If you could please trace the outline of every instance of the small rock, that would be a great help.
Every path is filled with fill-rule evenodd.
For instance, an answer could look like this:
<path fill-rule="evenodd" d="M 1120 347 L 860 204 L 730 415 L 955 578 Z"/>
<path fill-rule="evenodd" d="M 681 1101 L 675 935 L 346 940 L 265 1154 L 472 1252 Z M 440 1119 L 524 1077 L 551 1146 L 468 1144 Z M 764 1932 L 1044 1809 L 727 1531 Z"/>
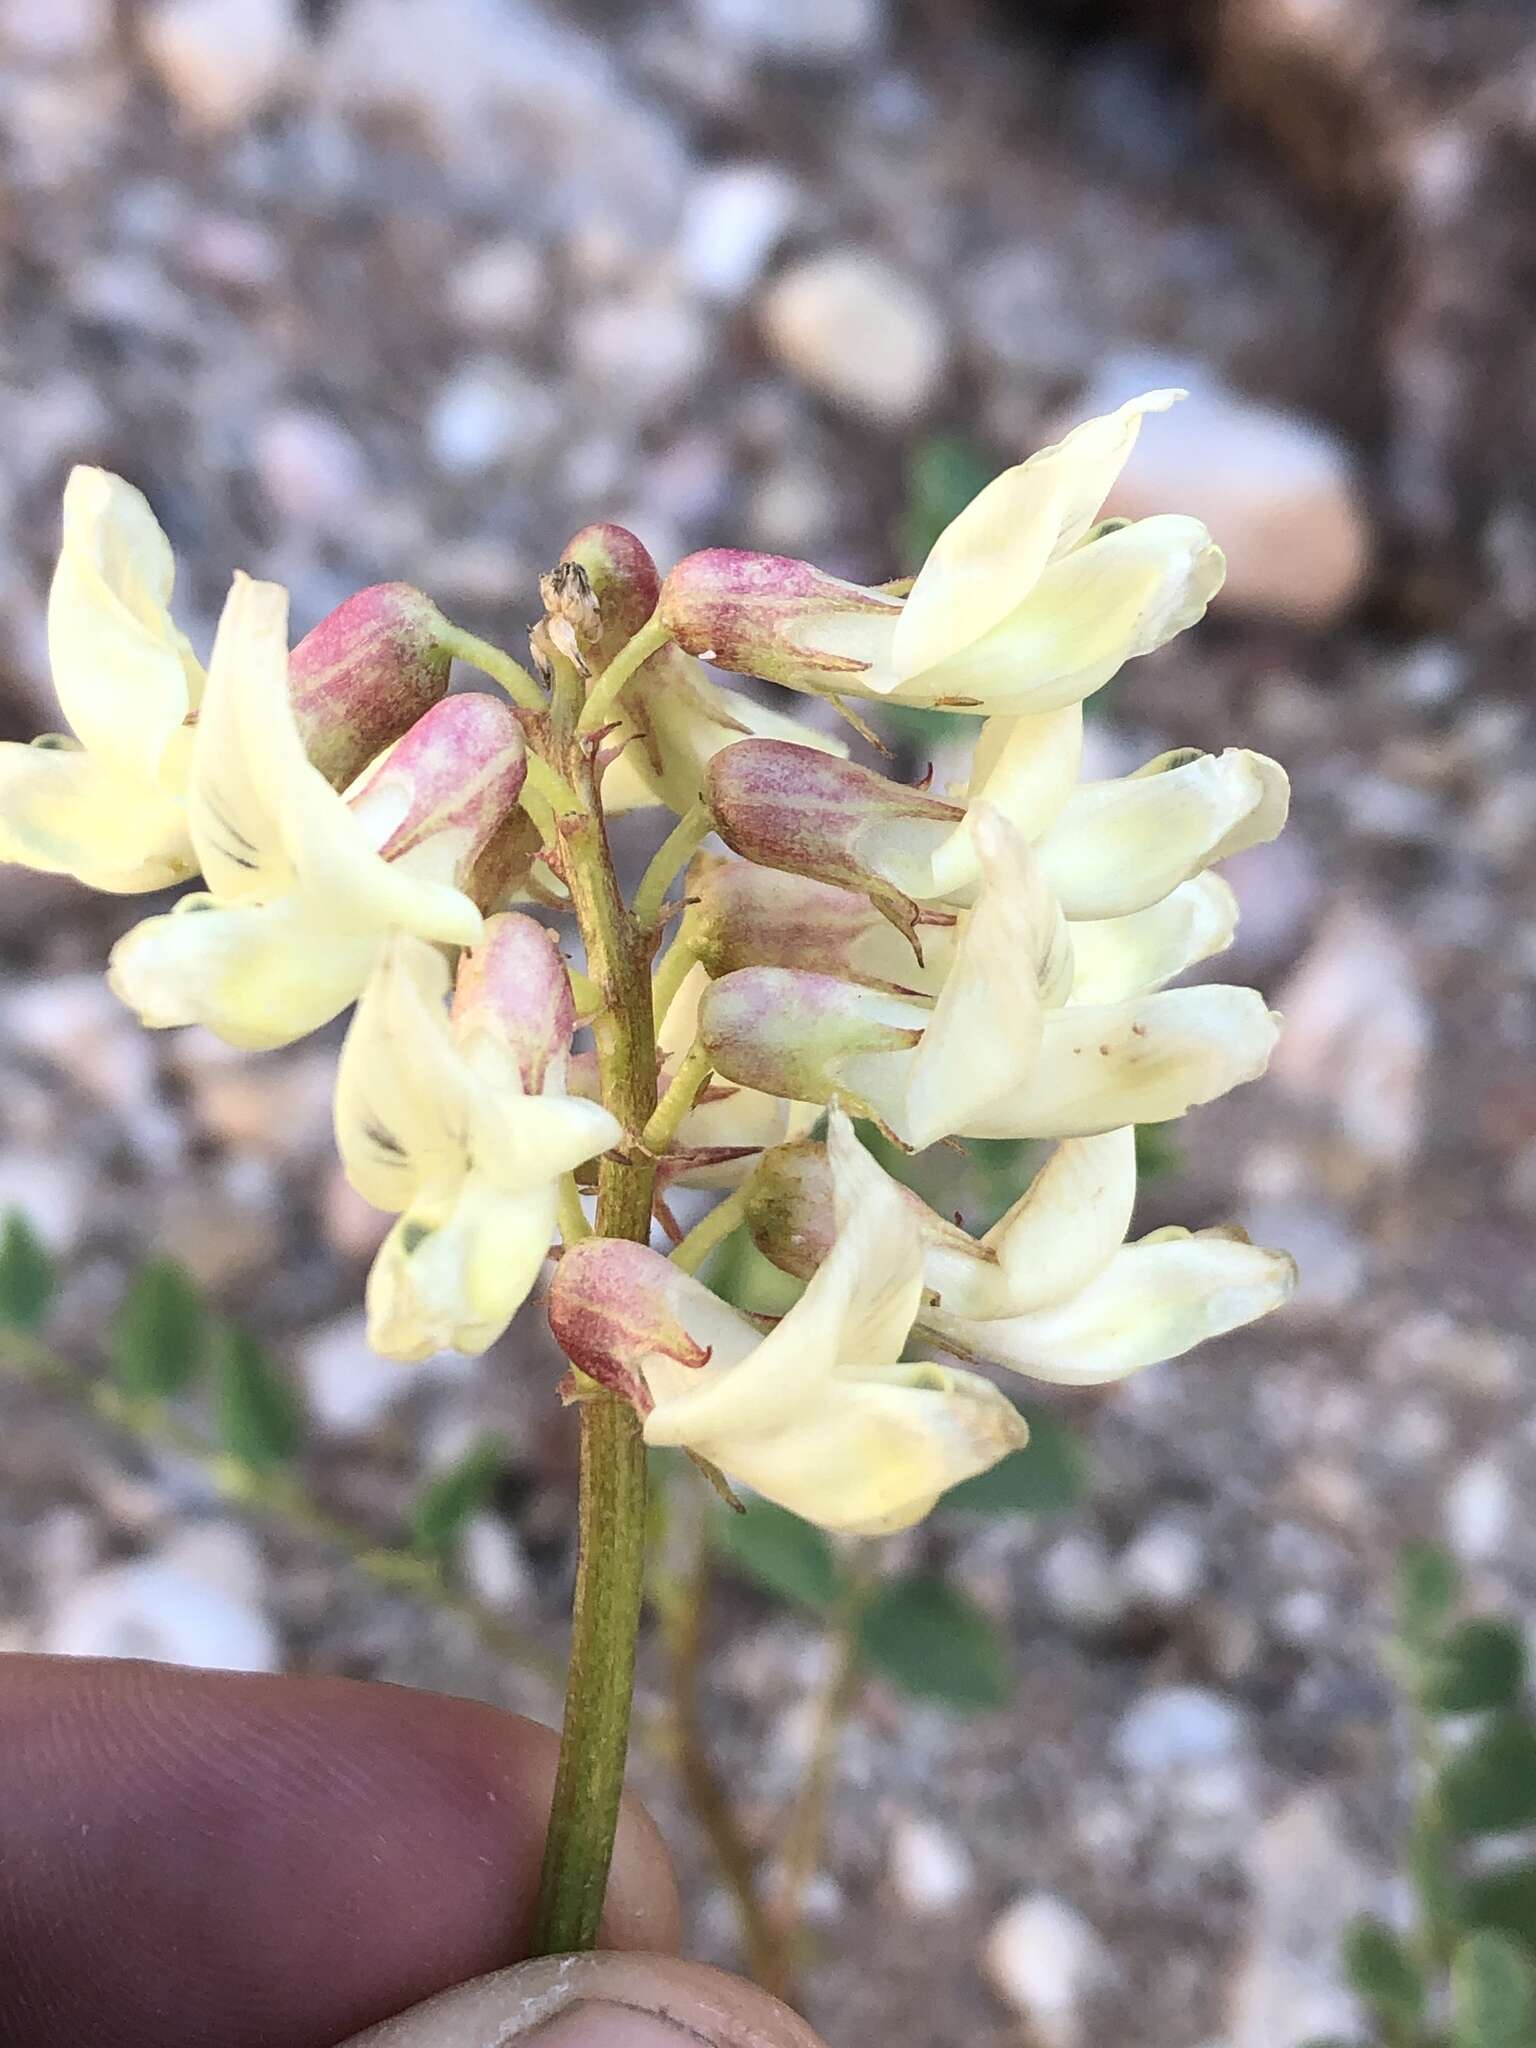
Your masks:
<path fill-rule="evenodd" d="M 330 414 L 294 406 L 274 412 L 257 426 L 251 447 L 256 474 L 278 517 L 305 531 L 344 535 L 371 489 L 367 463 L 360 445 L 346 428 Z"/>
<path fill-rule="evenodd" d="M 483 1512 L 470 1517 L 460 1537 L 460 1562 L 467 1582 L 478 1598 L 493 1610 L 504 1611 L 527 1608 L 535 1602 L 536 1580 L 532 1565 L 514 1529 L 499 1515 Z"/>
<path fill-rule="evenodd" d="M 993 1925 L 983 1950 L 983 1966 L 993 1987 L 1008 2004 L 1025 2018 L 1040 2048 L 1075 2048 L 1086 2039 L 1083 2003 L 1110 1972 L 1110 1952 L 1095 1928 L 1073 1906 L 1049 1893 L 1035 1893 L 1018 1901 Z"/>
<path fill-rule="evenodd" d="M 449 285 L 449 303 L 455 316 L 464 328 L 484 336 L 525 335 L 537 331 L 549 304 L 549 283 L 545 259 L 534 243 L 509 236 L 477 251 L 454 270 Z"/>
<path fill-rule="evenodd" d="M 660 287 L 639 293 L 621 293 L 599 300 L 579 317 L 573 335 L 573 356 L 578 367 L 595 388 L 608 417 L 640 423 L 666 414 L 684 398 L 707 368 L 713 339 L 711 322 L 677 292 Z"/>
<path fill-rule="evenodd" d="M 239 127 L 268 104 L 287 86 L 299 67 L 306 43 L 295 0 L 157 0 L 138 14 L 138 34 L 146 56 L 163 87 L 196 126 L 214 132 Z"/>
<path fill-rule="evenodd" d="M 171 1056 L 189 1088 L 196 1119 L 204 1131 L 235 1151 L 278 1160 L 299 1159 L 326 1151 L 332 1142 L 331 1106 L 334 1090 L 336 1057 L 330 1050 L 304 1049 L 280 1058 L 233 1049 L 208 1033 L 187 1033 L 174 1043 Z"/>
<path fill-rule="evenodd" d="M 1482 1562 L 1497 1558 L 1506 1546 L 1514 1505 L 1511 1483 L 1502 1468 L 1491 1458 L 1482 1458 L 1464 1467 L 1448 1488 L 1445 1503 L 1445 1526 L 1450 1545 L 1466 1562 Z"/>
<path fill-rule="evenodd" d="M 274 1629 L 259 1608 L 200 1574 L 164 1558 L 152 1556 L 92 1573 L 63 1596 L 45 1621 L 41 1647 L 52 1654 L 92 1657 L 133 1658 L 202 1668 L 271 1673 L 280 1668 L 281 1650 Z"/>
<path fill-rule="evenodd" d="M 441 387 L 426 422 L 427 444 L 438 467 L 455 475 L 475 475 L 494 470 L 529 466 L 548 446 L 560 422 L 560 409 L 545 386 L 509 364 L 488 358 L 463 365 Z"/>
<path fill-rule="evenodd" d="M 692 0 L 692 8 L 701 36 L 751 60 L 766 60 L 811 67 L 845 64 L 871 51 L 885 32 L 885 0 Z"/>
<path fill-rule="evenodd" d="M 1201 1590 L 1208 1572 L 1205 1548 L 1198 1529 L 1188 1521 L 1170 1516 L 1153 1522 L 1140 1531 L 1122 1555 L 1118 1574 L 1132 1603 L 1162 1615 L 1173 1615 L 1189 1607 Z"/>
<path fill-rule="evenodd" d="M 1285 1024 L 1271 1070 L 1295 1095 L 1327 1106 L 1340 1129 L 1364 1160 L 1382 1168 L 1401 1169 L 1414 1157 L 1422 1136 L 1426 1074 L 1433 1024 L 1413 963 L 1398 928 L 1364 905 L 1345 901 L 1332 912 L 1278 999 Z"/>
<path fill-rule="evenodd" d="M 1070 1628 L 1092 1634 L 1113 1628 L 1124 1616 L 1127 1601 L 1113 1557 L 1101 1536 L 1093 1532 L 1075 1532 L 1059 1538 L 1039 1561 L 1038 1582 L 1043 1596 L 1053 1613 Z"/>
<path fill-rule="evenodd" d="M 6 996 L 0 1007 L 0 1029 L 55 1062 L 77 1086 L 125 1116 L 144 1109 L 154 1090 L 155 1059 L 147 1036 L 111 992 L 100 973 L 82 973 L 27 983 Z"/>
<path fill-rule="evenodd" d="M 911 1814 L 900 1818 L 892 1828 L 889 1847 L 889 1874 L 892 1887 L 903 1906 L 914 1915 L 924 1916 L 948 1914 L 962 1904 L 974 1890 L 974 1868 L 965 1847 L 955 1836 L 931 1821 Z"/>
<path fill-rule="evenodd" d="M 886 425 L 897 427 L 923 411 L 936 394 L 948 363 L 949 343 L 941 312 L 925 290 L 876 255 L 842 247 L 798 261 L 773 282 L 761 303 L 761 321 L 769 346 L 784 367 L 824 397 Z"/>
<path fill-rule="evenodd" d="M 113 28 L 113 0 L 8 0 L 0 19 L 0 45 L 28 62 L 78 64 L 104 54 L 110 42 Z"/>
<path fill-rule="evenodd" d="M 1131 1774 L 1161 1776 L 1228 1762 L 1244 1753 L 1248 1742 L 1247 1720 L 1240 1707 L 1213 1692 L 1190 1686 L 1169 1686 L 1149 1689 L 1123 1717 L 1114 1735 L 1113 1750 L 1121 1766 Z"/>
<path fill-rule="evenodd" d="M 163 1562 L 200 1579 L 236 1599 L 257 1604 L 264 1594 L 267 1572 L 261 1549 L 248 1529 L 228 1520 L 202 1519 L 183 1524 L 164 1543 L 157 1554 Z"/>
<path fill-rule="evenodd" d="M 1172 386 L 1186 388 L 1191 395 L 1168 414 L 1144 420 L 1137 447 L 1105 506 L 1108 513 L 1136 518 L 1175 510 L 1203 519 L 1227 557 L 1228 577 L 1219 602 L 1228 608 L 1320 626 L 1340 618 L 1360 595 L 1370 568 L 1372 536 L 1356 458 L 1340 437 L 1318 422 L 1248 398 L 1226 386 L 1206 364 L 1131 354 L 1102 362 L 1073 412 L 1079 418 L 1106 412 L 1139 392 Z"/>
<path fill-rule="evenodd" d="M 802 199 L 796 182 L 773 164 L 736 162 L 704 172 L 695 183 L 685 204 L 678 237 L 677 260 L 682 277 L 707 299 L 730 303 L 742 297 L 755 285 L 767 261 L 792 224 Z"/>
<path fill-rule="evenodd" d="M 1240 911 L 1236 940 L 1222 967 L 1231 979 L 1250 980 L 1293 958 L 1316 923 L 1323 900 L 1325 886 L 1320 864 L 1308 841 L 1293 823 L 1279 839 L 1245 849 L 1222 864 L 1221 873 L 1237 895 Z"/>
<path fill-rule="evenodd" d="M 1251 1890 L 1247 1941 L 1227 1993 L 1228 2048 L 1281 2048 L 1315 2037 L 1358 2037 L 1359 2012 L 1341 1977 L 1339 1929 L 1370 1903 L 1369 1877 L 1344 1840 L 1336 1803 L 1329 1794 L 1315 1791 L 1301 1794 L 1251 1834 L 1246 1858 Z"/>
<path fill-rule="evenodd" d="M 308 1333 L 296 1349 L 295 1362 L 303 1381 L 310 1410 L 320 1426 L 342 1434 L 366 1431 L 416 1379 L 404 1372 L 398 1363 L 382 1359 L 368 1344 L 366 1318 L 360 1313 L 346 1315 Z"/>
<path fill-rule="evenodd" d="M 85 1221 L 91 1183 L 79 1160 L 61 1152 L 8 1148 L 0 1152 L 0 1215 L 16 1209 L 49 1248 L 58 1254 L 69 1251 L 79 1237 Z"/>
<path fill-rule="evenodd" d="M 1298 1261 L 1298 1289 L 1287 1305 L 1287 1312 L 1326 1319 L 1358 1298 L 1367 1278 L 1368 1247 L 1340 1210 L 1316 1192 L 1296 1199 L 1259 1199 L 1245 1206 L 1240 1220 L 1255 1243 L 1286 1250 Z"/>

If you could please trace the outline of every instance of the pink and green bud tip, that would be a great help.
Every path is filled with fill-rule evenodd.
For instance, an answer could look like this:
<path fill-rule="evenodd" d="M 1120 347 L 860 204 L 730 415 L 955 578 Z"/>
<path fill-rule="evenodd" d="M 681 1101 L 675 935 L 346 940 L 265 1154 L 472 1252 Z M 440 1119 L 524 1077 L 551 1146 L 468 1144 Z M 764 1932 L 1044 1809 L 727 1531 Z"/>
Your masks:
<path fill-rule="evenodd" d="M 462 1043 L 485 1031 L 510 1049 L 526 1095 L 563 1088 L 576 1016 L 569 976 L 554 933 L 531 917 L 518 913 L 505 913 L 489 918 L 480 943 L 460 956 L 451 1011 L 456 1038 Z"/>
<path fill-rule="evenodd" d="M 462 887 L 518 800 L 526 773 L 526 751 L 519 721 L 502 700 L 474 692 L 444 699 L 421 716 L 348 794 L 349 807 L 369 821 L 381 856 L 392 861 L 407 858 L 434 878 Z"/>
<path fill-rule="evenodd" d="M 559 1261 L 549 1290 L 548 1317 L 555 1340 L 579 1372 L 634 1405 L 643 1417 L 654 1403 L 644 1372 L 645 1360 L 669 1360 L 678 1367 L 697 1369 L 708 1363 L 711 1354 L 688 1334 L 675 1310 L 673 1296 L 682 1277 L 669 1262 L 645 1246 L 621 1240 L 592 1237 L 568 1248 Z"/>
<path fill-rule="evenodd" d="M 344 788 L 448 691 L 451 658 L 441 644 L 446 622 L 432 601 L 406 583 L 384 583 L 357 592 L 318 623 L 292 650 L 289 660 L 290 697 L 309 758 L 334 787 Z"/>
<path fill-rule="evenodd" d="M 963 810 L 852 763 L 788 741 L 753 738 L 725 747 L 708 765 L 708 795 L 717 830 L 731 848 L 751 862 L 864 894 L 921 954 L 915 932 L 919 912 L 911 888 L 931 889 L 933 855 L 965 818 Z"/>
<path fill-rule="evenodd" d="M 802 560 L 742 550 L 716 548 L 689 555 L 669 572 L 660 589 L 660 611 L 669 631 L 683 649 L 732 672 L 755 675 L 799 690 L 833 695 L 888 665 L 891 640 L 901 609 L 900 599 L 838 579 Z"/>

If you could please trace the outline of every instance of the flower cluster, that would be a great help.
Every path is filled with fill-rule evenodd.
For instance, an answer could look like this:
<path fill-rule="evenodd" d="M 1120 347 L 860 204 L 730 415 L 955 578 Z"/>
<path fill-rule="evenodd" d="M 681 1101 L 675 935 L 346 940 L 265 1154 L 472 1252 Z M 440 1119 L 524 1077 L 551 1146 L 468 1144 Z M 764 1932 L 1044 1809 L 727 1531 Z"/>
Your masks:
<path fill-rule="evenodd" d="M 204 1025 L 241 1047 L 280 1047 L 356 1005 L 339 1061 L 335 1132 L 352 1185 L 395 1218 L 367 1284 L 371 1341 L 391 1357 L 487 1348 L 556 1254 L 550 1324 L 573 1365 L 569 1394 L 632 1402 L 649 1443 L 683 1446 L 731 1478 L 834 1529 L 895 1529 L 1024 1440 L 1019 1412 L 991 1378 L 908 1349 L 1075 1384 L 1113 1380 L 1268 1312 L 1289 1292 L 1291 1263 L 1229 1229 L 1161 1230 L 1131 1242 L 1136 1125 L 1169 1120 L 1264 1071 L 1276 1022 L 1250 989 L 1169 983 L 1231 942 L 1237 905 L 1214 865 L 1281 829 L 1288 787 L 1277 764 L 1247 750 L 1173 752 L 1117 780 L 1082 781 L 1083 702 L 1125 664 L 1198 620 L 1222 581 L 1221 553 L 1193 518 L 1103 519 L 1102 505 L 1159 391 L 1092 422 L 997 478 L 944 532 L 912 583 L 862 588 L 793 559 L 710 548 L 660 574 L 637 538 L 610 524 L 583 529 L 544 584 L 532 675 L 396 583 L 361 591 L 290 649 L 285 592 L 237 575 L 205 671 L 171 616 L 171 550 L 140 494 L 101 470 L 71 477 L 48 623 L 55 687 L 74 736 L 0 747 L 0 856 L 126 893 L 203 880 L 114 949 L 110 983 L 148 1026 Z M 966 777 L 940 793 L 877 774 L 840 742 L 719 682 L 706 664 L 835 702 L 921 706 L 975 740 Z M 903 1150 L 985 1137 L 1058 1141 L 1020 1198 L 981 1240 L 936 1215 L 866 1150 L 851 1119 L 866 1119 Z M 734 1222 L 804 1291 L 771 1327 L 723 1303 L 692 1270 Z M 620 901 L 603 818 L 654 805 L 678 819 L 629 909 Z M 680 1188 L 731 1191 L 669 1258 L 641 1238 Z M 616 1232 L 601 1193 L 594 1237 L 583 1198 L 611 1174 L 642 1206 Z M 448 690 L 455 654 L 502 682 L 507 694 Z M 558 921 L 573 917 L 587 957 L 573 983 Z"/>

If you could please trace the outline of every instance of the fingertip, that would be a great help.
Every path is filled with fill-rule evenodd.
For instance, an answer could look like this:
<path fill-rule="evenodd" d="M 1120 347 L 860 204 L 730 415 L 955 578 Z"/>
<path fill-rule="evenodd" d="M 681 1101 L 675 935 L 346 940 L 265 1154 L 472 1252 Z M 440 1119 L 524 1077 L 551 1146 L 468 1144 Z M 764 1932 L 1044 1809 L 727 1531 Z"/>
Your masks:
<path fill-rule="evenodd" d="M 504 2048 L 526 2039 L 541 2048 L 824 2048 L 819 2036 L 796 2013 L 758 1986 L 713 1968 L 667 1956 L 600 1953 L 539 1959 L 459 1986 L 358 2036 L 342 2048 Z"/>
<path fill-rule="evenodd" d="M 348 1680 L 254 1677 L 118 1662 L 19 1657 L 5 1662 L 0 1690 L 0 1983 L 10 1981 L 30 2048 L 88 2039 L 118 2048 L 160 2048 L 171 2022 L 180 2048 L 238 2048 L 281 2039 L 287 2048 L 319 2048 L 381 2016 L 526 1954 L 559 1742 L 552 1730 L 480 1703 Z M 667 1854 L 649 1817 L 631 1800 L 622 1816 L 604 1937 L 619 1950 L 676 1942 L 681 1912 Z"/>

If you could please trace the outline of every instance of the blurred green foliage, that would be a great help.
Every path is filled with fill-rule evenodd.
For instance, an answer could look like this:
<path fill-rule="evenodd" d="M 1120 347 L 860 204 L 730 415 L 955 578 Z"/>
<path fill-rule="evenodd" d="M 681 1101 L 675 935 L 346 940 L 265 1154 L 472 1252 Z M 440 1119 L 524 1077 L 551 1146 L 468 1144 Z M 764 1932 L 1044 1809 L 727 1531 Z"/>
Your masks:
<path fill-rule="evenodd" d="M 1522 1629 L 1507 1617 L 1464 1613 L 1460 1574 L 1448 1552 L 1416 1544 L 1404 1551 L 1397 1573 L 1396 1632 L 1389 1656 L 1413 1730 L 1417 1788 L 1404 1850 L 1414 1915 L 1407 1931 L 1395 1930 L 1373 1916 L 1361 1916 L 1344 1932 L 1343 1965 L 1379 2048 L 1536 2048 L 1536 1863 L 1524 1856 L 1488 1866 L 1506 1838 L 1536 1823 L 1536 1724 L 1527 1695 L 1527 1653 Z M 1311 2043 L 1308 2048 L 1354 2048 L 1354 2043 Z"/>

